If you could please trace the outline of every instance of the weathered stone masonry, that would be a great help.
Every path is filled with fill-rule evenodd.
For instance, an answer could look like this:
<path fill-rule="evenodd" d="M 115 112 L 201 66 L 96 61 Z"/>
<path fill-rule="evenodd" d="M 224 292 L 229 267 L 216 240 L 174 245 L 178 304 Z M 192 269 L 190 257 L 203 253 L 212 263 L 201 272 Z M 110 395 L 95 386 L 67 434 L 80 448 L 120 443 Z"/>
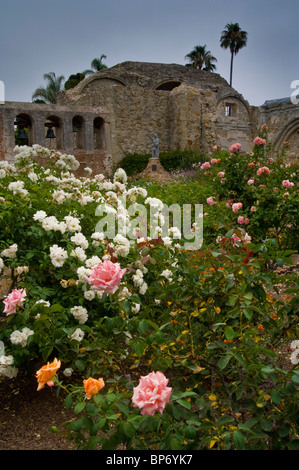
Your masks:
<path fill-rule="evenodd" d="M 288 99 L 269 102 L 260 107 L 252 106 L 218 74 L 201 71 L 175 64 L 160 64 L 125 62 L 114 67 L 95 73 L 84 80 L 75 88 L 59 94 L 55 105 L 14 102 L 7 102 L 0 106 L 0 159 L 13 160 L 13 150 L 15 146 L 15 127 L 16 121 L 28 131 L 29 145 L 36 144 L 73 154 L 85 166 L 89 166 L 98 172 L 103 171 L 105 158 L 110 156 L 115 164 L 128 153 L 151 153 L 151 142 L 146 134 L 158 133 L 160 141 L 160 151 L 189 149 L 210 153 L 215 144 L 225 148 L 235 142 L 240 142 L 244 151 L 251 151 L 252 142 L 260 126 L 265 123 L 269 126 L 270 136 L 277 151 L 287 139 L 292 146 L 292 156 L 296 159 L 299 146 L 299 106 L 293 105 Z M 49 129 L 54 132 L 55 138 L 47 138 Z"/>

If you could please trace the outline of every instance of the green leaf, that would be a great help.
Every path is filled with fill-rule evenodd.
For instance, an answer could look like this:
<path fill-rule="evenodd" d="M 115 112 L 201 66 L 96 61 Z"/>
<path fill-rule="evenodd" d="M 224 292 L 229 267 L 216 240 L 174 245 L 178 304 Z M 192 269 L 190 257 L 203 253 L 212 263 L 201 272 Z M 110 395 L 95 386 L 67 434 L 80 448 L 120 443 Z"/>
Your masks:
<path fill-rule="evenodd" d="M 135 429 L 133 425 L 131 423 L 127 422 L 126 421 L 123 425 L 123 429 L 126 436 L 130 438 L 132 438 L 133 437 L 135 433 Z"/>
<path fill-rule="evenodd" d="M 136 342 L 134 345 L 134 350 L 137 356 L 140 357 L 142 356 L 144 352 L 146 347 L 145 343 L 141 342 Z"/>
<path fill-rule="evenodd" d="M 223 357 L 219 359 L 218 363 L 218 367 L 222 370 L 227 366 L 229 362 L 232 357 L 232 355 L 227 355 L 223 356 Z"/>
<path fill-rule="evenodd" d="M 182 445 L 181 444 L 177 438 L 172 438 L 171 441 L 170 446 L 172 451 L 173 450 L 180 450 L 182 449 Z"/>
<path fill-rule="evenodd" d="M 231 416 L 224 416 L 220 418 L 217 424 L 218 426 L 222 426 L 226 424 L 228 424 L 234 422 L 234 418 Z"/>
<path fill-rule="evenodd" d="M 226 339 L 231 340 L 234 338 L 235 334 L 234 329 L 231 327 L 226 327 L 225 329 L 225 333 Z"/>
<path fill-rule="evenodd" d="M 122 403 L 116 403 L 116 406 L 127 416 L 128 416 L 130 412 L 129 408 L 126 404 Z"/>
<path fill-rule="evenodd" d="M 178 402 L 178 403 L 185 408 L 189 410 L 191 409 L 191 403 L 185 400 L 180 399 L 176 401 Z"/>
<path fill-rule="evenodd" d="M 146 320 L 141 320 L 139 323 L 138 328 L 141 333 L 146 333 L 146 330 L 147 332 L 149 326 Z"/>
<path fill-rule="evenodd" d="M 67 395 L 67 396 L 64 401 L 65 408 L 68 410 L 70 410 L 72 406 L 73 400 L 71 394 Z"/>
<path fill-rule="evenodd" d="M 244 439 L 243 434 L 239 431 L 234 431 L 233 436 L 233 440 L 237 450 L 242 450 L 244 447 Z"/>
<path fill-rule="evenodd" d="M 261 421 L 261 427 L 264 431 L 269 432 L 272 430 L 273 426 L 272 422 L 269 420 L 264 419 L 264 420 Z"/>
<path fill-rule="evenodd" d="M 74 409 L 75 414 L 78 414 L 83 411 L 86 405 L 86 403 L 84 402 L 80 402 L 78 403 L 77 403 Z"/>
<path fill-rule="evenodd" d="M 275 390 L 274 389 L 271 393 L 271 397 L 274 404 L 278 405 L 280 404 L 282 399 L 281 400 L 281 396 L 279 392 Z"/>
<path fill-rule="evenodd" d="M 291 450 L 299 450 L 299 439 L 296 439 L 294 440 L 288 444 L 288 449 Z"/>
<path fill-rule="evenodd" d="M 98 436 L 91 436 L 89 440 L 88 441 L 86 448 L 88 450 L 95 450 L 100 439 L 100 437 Z"/>

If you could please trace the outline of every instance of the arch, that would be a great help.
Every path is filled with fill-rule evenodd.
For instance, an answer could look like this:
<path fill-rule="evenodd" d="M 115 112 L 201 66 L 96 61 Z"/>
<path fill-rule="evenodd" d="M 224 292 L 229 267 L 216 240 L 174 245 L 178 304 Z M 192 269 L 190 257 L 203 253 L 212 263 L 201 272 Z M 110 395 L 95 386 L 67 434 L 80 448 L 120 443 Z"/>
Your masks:
<path fill-rule="evenodd" d="M 231 93 L 225 93 L 227 94 L 223 94 L 218 98 L 216 106 L 217 106 L 218 111 L 223 104 L 223 112 L 220 112 L 220 115 L 224 117 L 222 118 L 229 117 L 233 117 L 238 115 L 238 104 L 239 104 L 247 111 L 248 119 L 250 116 L 250 109 L 249 105 L 241 96 Z"/>
<path fill-rule="evenodd" d="M 103 85 L 107 86 L 108 84 L 111 86 L 115 85 L 128 86 L 126 82 L 118 77 L 111 74 L 103 73 L 104 72 L 99 72 L 94 74 L 93 74 L 85 79 L 83 80 L 77 85 L 76 90 L 79 93 L 83 93 L 84 89 L 88 87 L 92 82 L 96 81 L 100 84 L 101 80 Z M 98 74 L 101 73 L 101 75 Z"/>
<path fill-rule="evenodd" d="M 288 120 L 284 126 L 282 128 L 278 134 L 276 138 L 273 139 L 273 147 L 275 151 L 278 151 L 282 146 L 284 141 L 289 141 L 289 140 L 293 135 L 298 134 L 299 137 L 299 116 Z M 298 147 L 299 145 L 299 138 L 298 140 Z"/>
<path fill-rule="evenodd" d="M 52 149 L 64 149 L 63 128 L 63 122 L 57 115 L 51 115 L 46 118 L 45 125 L 45 135 L 46 147 Z"/>
<path fill-rule="evenodd" d="M 73 117 L 72 122 L 73 147 L 75 149 L 84 149 L 85 145 L 84 133 L 85 123 L 85 122 L 82 116 L 78 115 L 77 115 Z"/>
<path fill-rule="evenodd" d="M 177 80 L 168 80 L 160 83 L 155 89 L 155 90 L 160 91 L 171 91 L 175 88 L 181 85 L 182 82 Z"/>
<path fill-rule="evenodd" d="M 105 122 L 103 118 L 99 116 L 95 117 L 93 122 L 94 138 L 94 149 L 97 150 L 105 150 L 106 148 L 106 143 L 105 126 Z"/>
<path fill-rule="evenodd" d="M 34 143 L 34 133 L 33 118 L 29 114 L 25 113 L 20 113 L 15 117 L 14 122 L 15 145 L 25 145 L 32 146 Z"/>

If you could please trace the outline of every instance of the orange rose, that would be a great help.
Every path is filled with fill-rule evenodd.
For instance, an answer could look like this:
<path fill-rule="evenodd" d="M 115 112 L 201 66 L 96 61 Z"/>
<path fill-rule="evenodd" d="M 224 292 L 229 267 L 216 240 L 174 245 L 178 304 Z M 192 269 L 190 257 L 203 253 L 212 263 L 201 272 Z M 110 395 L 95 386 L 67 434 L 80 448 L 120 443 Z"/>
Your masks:
<path fill-rule="evenodd" d="M 38 381 L 38 386 L 37 391 L 42 390 L 40 389 L 44 388 L 45 384 L 49 382 L 50 385 L 50 381 L 55 375 L 57 371 L 60 367 L 62 363 L 55 358 L 53 362 L 51 363 L 48 362 L 47 365 L 43 366 L 40 370 L 37 371 L 36 376 L 36 377 Z"/>
<path fill-rule="evenodd" d="M 101 378 L 98 380 L 90 377 L 86 380 L 83 381 L 84 385 L 84 388 L 87 395 L 87 399 L 88 399 L 92 398 L 90 397 L 98 393 L 105 385 L 104 380 Z"/>

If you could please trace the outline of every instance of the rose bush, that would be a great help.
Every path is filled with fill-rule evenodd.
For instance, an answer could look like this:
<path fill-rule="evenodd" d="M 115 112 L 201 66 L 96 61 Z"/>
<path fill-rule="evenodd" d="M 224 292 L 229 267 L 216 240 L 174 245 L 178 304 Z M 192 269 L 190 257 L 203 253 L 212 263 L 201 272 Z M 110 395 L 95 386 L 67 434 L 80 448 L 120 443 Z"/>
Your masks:
<path fill-rule="evenodd" d="M 274 272 L 267 269 L 270 262 L 284 262 L 294 250 L 295 242 L 293 238 L 297 224 L 295 213 L 297 175 L 294 167 L 286 166 L 281 155 L 269 162 L 269 144 L 255 145 L 253 155 L 242 155 L 240 145 L 234 145 L 230 152 L 215 150 L 211 160 L 200 165 L 195 179 L 178 181 L 162 185 L 146 182 L 140 186 L 119 168 L 110 179 L 100 175 L 77 177 L 78 162 L 73 157 L 36 146 L 16 148 L 16 163 L 1 162 L 0 197 L 0 270 L 9 280 L 9 293 L 2 303 L 0 340 L 4 343 L 5 351 L 0 357 L 0 374 L 7 377 L 15 377 L 19 367 L 34 368 L 37 360 L 48 363 L 36 372 L 40 394 L 46 384 L 58 387 L 65 396 L 65 407 L 74 410 L 75 418 L 65 425 L 77 449 L 114 449 L 122 443 L 129 449 L 290 449 L 298 447 L 298 379 L 296 341 L 298 314 L 295 279 L 290 275 L 284 280 L 288 283 L 287 298 L 278 299 L 274 296 L 278 280 Z M 173 203 L 192 205 L 190 233 L 183 233 L 174 225 L 163 231 L 163 202 L 169 206 Z M 193 205 L 203 202 L 204 240 L 200 251 L 186 250 L 189 235 L 196 234 L 198 220 L 194 219 Z M 275 349 L 286 339 L 292 346 L 288 368 L 282 365 Z M 266 166 L 271 170 L 257 175 L 258 169 Z M 104 233 L 107 227 L 116 231 Z"/>

